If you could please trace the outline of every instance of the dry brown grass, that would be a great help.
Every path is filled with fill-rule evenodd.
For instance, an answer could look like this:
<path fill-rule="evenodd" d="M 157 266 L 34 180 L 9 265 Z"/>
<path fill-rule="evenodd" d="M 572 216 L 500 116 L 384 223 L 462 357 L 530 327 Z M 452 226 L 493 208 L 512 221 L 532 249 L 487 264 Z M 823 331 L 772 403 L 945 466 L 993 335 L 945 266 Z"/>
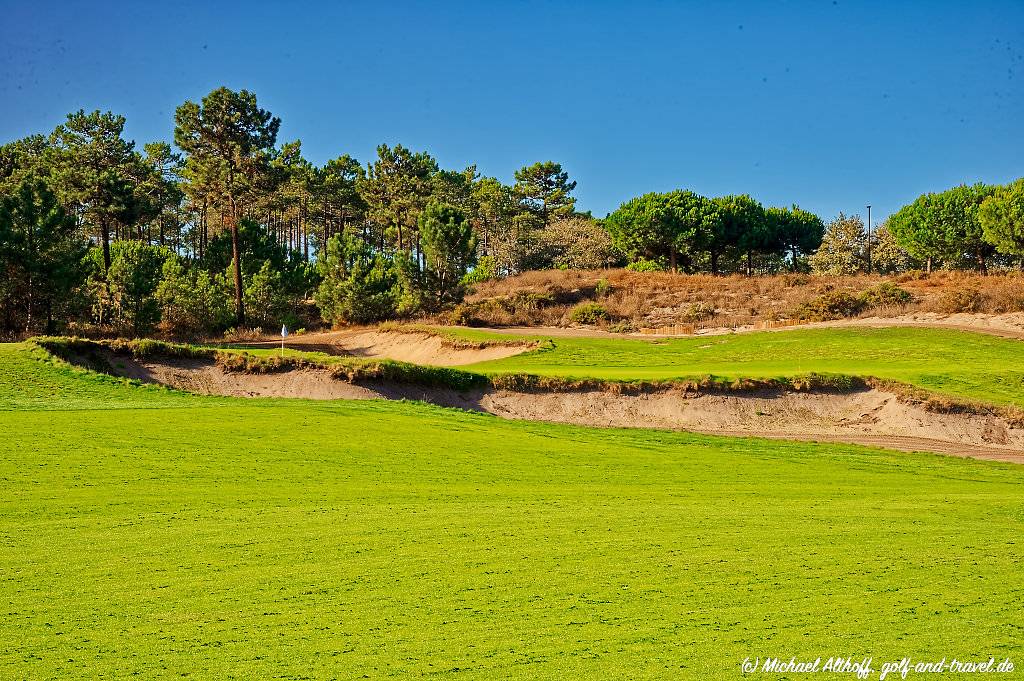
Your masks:
<path fill-rule="evenodd" d="M 666 273 L 639 273 L 617 269 L 586 271 L 534 271 L 501 280 L 478 284 L 455 313 L 435 321 L 492 326 L 569 326 L 572 308 L 583 302 L 598 302 L 608 313 L 607 325 L 626 323 L 635 328 L 695 324 L 700 327 L 740 326 L 795 317 L 797 310 L 827 292 L 845 292 L 856 296 L 884 281 L 894 282 L 914 296 L 908 305 L 870 306 L 859 313 L 872 316 L 894 316 L 908 312 L 979 312 L 1002 313 L 1024 310 L 1024 275 L 1018 272 L 985 276 L 967 272 L 908 273 L 891 277 L 862 275 L 839 277 L 796 274 L 750 277 L 743 276 L 677 275 Z"/>
<path fill-rule="evenodd" d="M 1018 272 L 985 276 L 972 273 L 956 272 L 940 272 L 924 278 L 917 274 L 900 275 L 896 280 L 907 279 L 899 284 L 921 298 L 920 310 L 944 313 L 969 312 L 1002 313 L 1024 311 L 1024 273 Z"/>

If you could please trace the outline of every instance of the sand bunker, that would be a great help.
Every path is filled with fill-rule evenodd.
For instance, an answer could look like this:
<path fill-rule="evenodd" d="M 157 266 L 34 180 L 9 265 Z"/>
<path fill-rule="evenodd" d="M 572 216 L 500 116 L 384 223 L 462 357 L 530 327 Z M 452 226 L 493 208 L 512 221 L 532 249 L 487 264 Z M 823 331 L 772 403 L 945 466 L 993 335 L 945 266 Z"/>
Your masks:
<path fill-rule="evenodd" d="M 705 394 L 696 396 L 673 390 L 631 395 L 595 390 L 573 392 L 541 393 L 486 389 L 465 392 L 399 383 L 371 382 L 356 384 L 332 377 L 327 370 L 307 369 L 265 374 L 225 372 L 209 360 L 189 359 L 139 361 L 120 355 L 110 357 L 110 363 L 119 375 L 202 394 L 248 397 L 284 397 L 314 399 L 416 399 L 440 405 L 484 412 L 511 419 L 539 420 L 591 426 L 668 428 L 712 434 L 858 443 L 908 451 L 927 451 L 1024 463 L 1024 429 L 1012 427 L 1000 416 L 938 413 L 900 401 L 895 394 L 875 389 L 842 394 L 822 393 Z"/>
<path fill-rule="evenodd" d="M 437 366 L 458 366 L 510 357 L 531 350 L 536 345 L 530 341 L 483 345 L 475 348 L 469 344 L 463 345 L 454 340 L 439 335 L 417 332 L 385 332 L 373 330 L 317 333 L 293 337 L 287 340 L 285 346 L 299 350 L 324 352 L 328 354 L 373 358 L 383 358 L 419 364 Z M 267 342 L 247 344 L 254 347 L 272 347 L 280 344 L 276 340 Z"/>
<path fill-rule="evenodd" d="M 150 383 L 160 384 L 201 395 L 219 395 L 237 397 L 278 397 L 320 400 L 343 399 L 411 399 L 432 402 L 441 405 L 473 409 L 477 396 L 463 395 L 454 390 L 389 382 L 371 382 L 356 384 L 335 377 L 328 371 L 321 369 L 302 369 L 260 374 L 224 371 L 209 359 L 183 359 L 137 360 L 127 356 L 110 354 L 105 358 L 117 375 Z"/>
<path fill-rule="evenodd" d="M 671 428 L 712 434 L 842 442 L 872 445 L 908 451 L 925 451 L 1024 462 L 1024 429 L 1014 428 L 999 416 L 935 413 L 900 401 L 895 394 L 872 389 L 843 394 L 790 392 L 779 394 L 708 394 L 692 396 L 674 390 L 638 395 L 622 395 L 599 391 L 527 394 L 496 391 L 485 394 L 480 402 L 484 410 L 504 417 L 603 426 Z"/>

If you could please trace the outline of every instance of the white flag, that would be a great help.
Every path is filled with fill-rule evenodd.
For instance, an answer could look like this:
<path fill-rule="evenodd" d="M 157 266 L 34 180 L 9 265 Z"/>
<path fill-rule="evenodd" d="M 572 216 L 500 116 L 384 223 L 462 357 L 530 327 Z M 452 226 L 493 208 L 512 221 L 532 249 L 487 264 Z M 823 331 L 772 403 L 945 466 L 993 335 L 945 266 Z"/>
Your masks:
<path fill-rule="evenodd" d="M 282 338 L 284 338 L 288 337 L 288 331 L 287 326 L 283 325 L 281 330 L 281 334 Z"/>

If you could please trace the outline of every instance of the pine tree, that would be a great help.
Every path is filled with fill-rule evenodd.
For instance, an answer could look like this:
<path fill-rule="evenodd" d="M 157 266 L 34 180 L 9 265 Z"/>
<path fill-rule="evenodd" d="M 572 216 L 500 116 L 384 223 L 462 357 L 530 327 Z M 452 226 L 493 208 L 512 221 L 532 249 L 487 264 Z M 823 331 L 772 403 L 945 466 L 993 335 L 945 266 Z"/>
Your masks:
<path fill-rule="evenodd" d="M 187 182 L 186 189 L 192 196 L 210 201 L 221 209 L 223 224 L 231 231 L 236 324 L 242 326 L 245 320 L 241 255 L 239 244 L 238 222 L 247 206 L 264 190 L 269 173 L 269 163 L 281 121 L 266 110 L 259 108 L 255 95 L 245 90 L 237 92 L 221 87 L 208 94 L 200 104 L 187 101 L 176 109 L 174 139 L 176 144 L 187 156 L 183 174 Z"/>
<path fill-rule="evenodd" d="M 863 222 L 859 216 L 847 217 L 842 213 L 827 227 L 821 245 L 809 259 L 809 263 L 814 273 L 833 275 L 850 275 L 862 271 L 865 261 L 866 235 Z"/>
<path fill-rule="evenodd" d="M 436 306 L 458 301 L 461 297 L 461 280 L 475 260 L 475 240 L 471 226 L 464 213 L 456 207 L 445 204 L 430 203 L 420 216 L 419 224 L 423 247 L 427 291 Z"/>
<path fill-rule="evenodd" d="M 985 238 L 1002 253 L 1024 259 L 1024 177 L 1006 186 L 998 188 L 994 195 L 984 200 L 979 209 L 978 216 L 983 227 Z"/>
<path fill-rule="evenodd" d="M 67 115 L 67 121 L 57 128 L 51 136 L 53 159 L 49 162 L 52 183 L 66 207 L 81 216 L 89 229 L 98 236 L 102 247 L 104 272 L 111 264 L 110 245 L 113 229 L 122 228 L 129 229 L 139 222 L 151 219 L 153 208 L 139 188 L 145 173 L 143 158 L 134 150 L 135 144 L 122 138 L 126 117 L 108 112 L 94 111 L 88 114 L 82 110 Z"/>
<path fill-rule="evenodd" d="M 53 330 L 54 317 L 59 307 L 67 303 L 73 291 L 84 282 L 86 272 L 82 261 L 89 247 L 77 228 L 74 218 L 65 211 L 44 181 L 34 178 L 25 178 L 15 194 L 0 198 L 0 274 L 4 278 L 0 288 L 0 306 L 6 313 L 9 328 L 18 322 L 27 333 L 43 327 L 48 332 Z"/>
<path fill-rule="evenodd" d="M 569 175 L 558 162 L 546 161 L 523 167 L 515 172 L 515 191 L 524 209 L 537 218 L 539 228 L 546 228 L 554 218 L 571 215 L 575 209 L 575 199 L 571 194 L 578 184 L 569 180 Z"/>
<path fill-rule="evenodd" d="M 418 237 L 416 233 L 419 215 L 429 201 L 432 189 L 431 178 L 439 170 L 436 161 L 426 152 L 414 153 L 399 144 L 392 148 L 384 143 L 377 148 L 378 159 L 367 166 L 366 176 L 359 181 L 359 191 L 367 205 L 367 215 L 377 228 L 378 247 L 382 248 L 388 242 L 399 250 L 419 254 Z"/>

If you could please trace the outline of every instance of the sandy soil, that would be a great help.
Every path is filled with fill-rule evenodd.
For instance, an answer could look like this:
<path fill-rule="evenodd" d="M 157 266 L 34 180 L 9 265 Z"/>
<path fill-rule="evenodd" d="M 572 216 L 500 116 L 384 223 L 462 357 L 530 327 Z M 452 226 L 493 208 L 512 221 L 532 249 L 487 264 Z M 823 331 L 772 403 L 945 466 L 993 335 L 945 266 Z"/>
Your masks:
<path fill-rule="evenodd" d="M 856 443 L 907 451 L 924 451 L 1024 463 L 1024 429 L 1010 427 L 1004 420 L 996 416 L 933 413 L 916 406 L 901 403 L 895 395 L 874 389 L 848 394 L 813 394 L 803 393 L 693 396 L 672 390 L 640 395 L 618 395 L 601 391 L 562 393 L 523 393 L 501 390 L 483 390 L 461 393 L 452 390 L 376 382 L 355 385 L 332 377 L 326 370 L 300 370 L 261 375 L 226 373 L 207 360 L 136 361 L 122 356 L 111 356 L 110 361 L 119 374 L 148 382 L 160 383 L 197 393 L 250 397 L 285 397 L 315 399 L 417 399 L 444 406 L 480 411 L 511 419 L 539 420 L 592 426 L 668 428 L 715 434 Z"/>
<path fill-rule="evenodd" d="M 457 366 L 505 358 L 525 352 L 534 346 L 530 343 L 485 346 L 480 348 L 468 348 L 452 347 L 450 341 L 440 336 L 425 333 L 409 332 L 384 332 L 373 330 L 358 330 L 307 334 L 291 337 L 285 343 L 286 347 L 302 350 L 323 352 L 334 355 L 347 355 L 372 358 L 384 358 L 419 364 L 438 366 Z M 255 347 L 279 347 L 280 340 L 246 344 Z"/>
<path fill-rule="evenodd" d="M 979 313 L 973 314 L 962 313 L 950 314 L 928 313 L 921 312 L 893 317 L 868 317 L 815 324 L 810 326 L 832 327 L 837 326 L 896 327 L 921 327 L 946 328 L 984 333 L 1011 338 L 1024 339 L 1024 313 L 990 314 Z"/>
<path fill-rule="evenodd" d="M 499 391 L 484 395 L 481 403 L 484 410 L 504 417 L 602 426 L 671 428 L 713 434 L 857 443 L 908 451 L 928 451 L 1024 463 L 1024 429 L 1013 428 L 997 416 L 938 414 L 899 401 L 895 395 L 875 389 L 848 394 L 790 393 L 779 395 L 702 395 L 694 397 L 671 391 L 640 395 L 618 395 L 597 391 L 563 394 L 524 394 Z"/>
<path fill-rule="evenodd" d="M 394 383 L 374 383 L 356 384 L 333 377 L 328 371 L 319 369 L 304 369 L 265 374 L 249 374 L 237 372 L 225 372 L 208 359 L 185 359 L 137 360 L 124 356 L 110 354 L 107 360 L 118 375 L 148 383 L 162 384 L 197 394 L 242 397 L 278 397 L 320 400 L 343 399 L 412 399 L 471 409 L 479 397 L 461 395 L 457 391 Z"/>

